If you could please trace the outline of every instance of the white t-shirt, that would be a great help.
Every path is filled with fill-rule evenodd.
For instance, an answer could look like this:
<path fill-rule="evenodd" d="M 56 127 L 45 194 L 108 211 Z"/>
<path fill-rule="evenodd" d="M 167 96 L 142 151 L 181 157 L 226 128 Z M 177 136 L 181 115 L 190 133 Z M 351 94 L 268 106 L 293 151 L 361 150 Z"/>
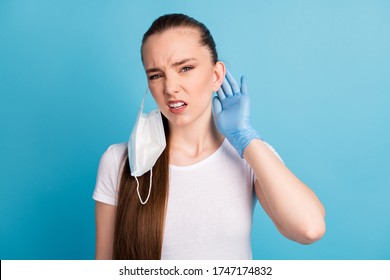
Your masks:
<path fill-rule="evenodd" d="M 162 259 L 252 259 L 252 254 L 250 241 L 253 211 L 256 200 L 253 186 L 255 178 L 253 171 L 245 160 L 240 158 L 238 154 L 229 142 L 225 139 L 219 149 L 207 158 L 190 166 L 169 166 L 169 191 L 162 252 Z M 112 144 L 102 156 L 98 170 L 96 187 L 93 196 L 95 200 L 116 206 L 118 192 L 117 188 L 122 156 L 128 143 Z M 267 146 L 279 157 L 272 147 Z"/>

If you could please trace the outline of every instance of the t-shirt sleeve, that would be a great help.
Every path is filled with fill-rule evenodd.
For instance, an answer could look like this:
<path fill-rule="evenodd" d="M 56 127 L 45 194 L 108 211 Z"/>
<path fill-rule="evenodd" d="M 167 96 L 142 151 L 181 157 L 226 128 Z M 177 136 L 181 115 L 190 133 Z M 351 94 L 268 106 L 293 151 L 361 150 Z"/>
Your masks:
<path fill-rule="evenodd" d="M 272 146 L 268 143 L 264 141 L 263 141 L 266 145 L 274 154 L 284 165 L 284 162 L 280 156 Z M 252 181 L 253 183 L 256 182 L 257 178 L 255 174 L 252 169 L 251 177 L 252 175 Z"/>
<path fill-rule="evenodd" d="M 268 143 L 264 141 L 264 142 L 267 146 L 274 154 L 283 164 L 284 162 L 280 156 L 272 146 Z"/>
<path fill-rule="evenodd" d="M 101 158 L 98 169 L 95 188 L 92 197 L 94 200 L 112 205 L 117 205 L 117 195 L 119 168 L 120 164 L 118 156 L 115 152 L 115 145 L 111 145 L 104 153 Z"/>

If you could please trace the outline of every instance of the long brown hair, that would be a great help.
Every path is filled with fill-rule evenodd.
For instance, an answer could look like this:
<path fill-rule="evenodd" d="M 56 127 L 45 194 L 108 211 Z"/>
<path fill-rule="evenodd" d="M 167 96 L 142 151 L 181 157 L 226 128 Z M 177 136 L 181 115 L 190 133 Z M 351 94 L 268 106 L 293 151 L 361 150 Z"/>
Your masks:
<path fill-rule="evenodd" d="M 148 202 L 145 205 L 140 203 L 137 193 L 137 184 L 135 178 L 131 176 L 127 148 L 123 155 L 121 175 L 119 183 L 118 203 L 116 217 L 113 250 L 113 259 L 136 259 L 140 260 L 157 259 L 161 259 L 166 209 L 168 199 L 169 183 L 169 126 L 168 121 L 163 115 L 163 121 L 167 145 L 164 151 L 159 158 L 153 168 L 152 189 Z M 150 36 L 154 34 L 159 34 L 171 28 L 185 27 L 195 29 L 200 32 L 200 46 L 206 46 L 210 51 L 212 60 L 215 64 L 218 60 L 215 43 L 209 31 L 205 25 L 190 17 L 182 14 L 169 14 L 160 17 L 154 21 L 143 37 L 141 48 L 141 58 L 143 61 L 142 52 L 142 47 Z M 150 172 L 148 172 L 138 178 L 140 194 L 143 200 L 147 197 L 149 188 Z"/>

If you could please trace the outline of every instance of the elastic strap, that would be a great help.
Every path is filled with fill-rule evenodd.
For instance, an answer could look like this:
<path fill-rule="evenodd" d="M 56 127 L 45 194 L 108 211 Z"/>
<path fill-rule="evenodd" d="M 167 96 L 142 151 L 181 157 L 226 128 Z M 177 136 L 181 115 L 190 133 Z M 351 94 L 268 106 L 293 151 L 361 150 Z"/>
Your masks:
<path fill-rule="evenodd" d="M 152 168 L 150 171 L 150 179 L 149 190 L 148 195 L 145 201 L 146 202 L 143 202 L 141 196 L 140 197 L 139 186 L 139 182 L 136 176 L 135 177 L 135 178 L 137 182 L 137 193 L 140 201 L 142 205 L 146 204 L 150 196 L 152 187 Z"/>
<path fill-rule="evenodd" d="M 142 112 L 144 107 L 144 103 L 146 98 L 146 96 L 148 92 L 149 88 L 147 86 L 146 91 L 144 95 L 141 103 L 140 110 Z"/>

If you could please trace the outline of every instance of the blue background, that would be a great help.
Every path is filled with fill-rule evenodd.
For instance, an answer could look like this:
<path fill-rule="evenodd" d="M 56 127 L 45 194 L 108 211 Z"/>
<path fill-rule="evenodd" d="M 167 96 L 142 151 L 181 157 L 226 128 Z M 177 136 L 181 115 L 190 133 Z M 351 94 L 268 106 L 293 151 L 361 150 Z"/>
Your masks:
<path fill-rule="evenodd" d="M 390 259 L 390 170 L 388 161 L 390 138 L 389 126 L 390 114 L 390 1 L 344 1 L 184 1 L 180 0 L 160 1 L 8 1 L 0 0 L 0 148 L 0 259 L 90 259 L 94 257 L 94 202 L 91 198 L 100 156 L 110 144 L 127 141 L 147 84 L 139 53 L 141 37 L 153 20 L 162 14 L 174 12 L 186 13 L 205 23 L 213 34 L 221 58 L 235 75 L 246 74 L 252 102 L 252 122 L 267 141 L 275 147 L 291 170 L 314 190 L 327 209 L 327 233 L 321 241 L 309 246 L 297 244 L 282 237 L 260 207 L 256 206 L 252 239 L 254 259 Z M 155 107 L 149 95 L 146 111 Z"/>

